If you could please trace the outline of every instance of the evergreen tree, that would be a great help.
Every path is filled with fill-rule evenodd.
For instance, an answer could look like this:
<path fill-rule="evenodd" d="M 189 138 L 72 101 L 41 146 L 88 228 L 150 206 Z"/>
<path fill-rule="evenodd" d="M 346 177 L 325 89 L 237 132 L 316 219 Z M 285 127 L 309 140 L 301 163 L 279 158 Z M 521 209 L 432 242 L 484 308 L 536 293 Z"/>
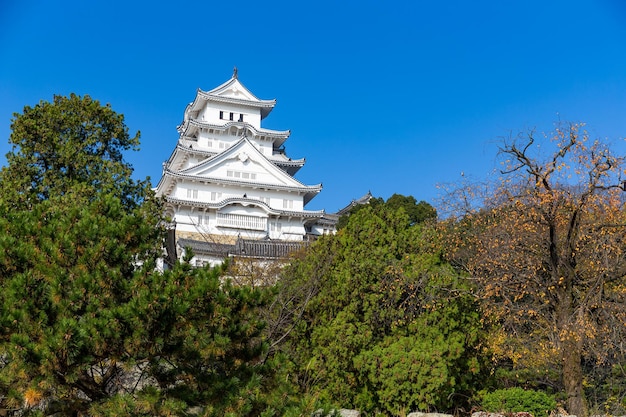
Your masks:
<path fill-rule="evenodd" d="M 479 327 L 477 310 L 468 294 L 467 282 L 439 258 L 434 229 L 419 225 L 408 227 L 411 222 L 404 210 L 381 204 L 361 208 L 350 216 L 347 226 L 335 236 L 327 236 L 315 243 L 303 258 L 295 261 L 287 268 L 279 285 L 279 298 L 283 301 L 275 316 L 282 316 L 283 330 L 288 342 L 280 347 L 294 360 L 293 380 L 301 392 L 326 403 L 357 408 L 363 412 L 379 412 L 394 416 L 403 411 L 445 409 L 462 402 L 462 396 L 454 397 L 455 393 L 467 393 L 472 379 L 479 373 L 479 364 L 475 356 Z M 285 311 L 295 312 L 295 317 L 285 321 Z"/>
<path fill-rule="evenodd" d="M 258 397 L 265 368 L 261 361 L 265 345 L 259 334 L 264 327 L 254 311 L 267 300 L 263 289 L 233 288 L 219 270 L 191 269 L 187 263 L 177 264 L 172 271 L 160 273 L 154 268 L 162 247 L 162 207 L 152 194 L 148 181 L 133 181 L 131 167 L 123 158 L 123 151 L 137 147 L 138 135 L 131 138 L 121 116 L 88 97 L 66 97 L 55 96 L 53 103 L 43 102 L 14 116 L 10 141 L 15 146 L 8 156 L 9 165 L 0 171 L 0 387 L 4 408 L 21 409 L 24 414 L 63 415 L 185 415 L 192 410 L 209 415 L 242 415 L 258 413 Z"/>
<path fill-rule="evenodd" d="M 386 202 L 383 198 L 378 198 L 372 197 L 367 203 L 354 206 L 345 214 L 340 217 L 336 226 L 338 230 L 343 229 L 347 224 L 351 215 L 368 206 L 377 207 L 385 204 L 389 209 L 396 210 L 402 208 L 408 216 L 408 225 L 413 225 L 436 219 L 437 217 L 437 212 L 435 208 L 427 202 L 423 201 L 418 202 L 413 196 L 405 196 L 397 193 L 388 198 Z"/>

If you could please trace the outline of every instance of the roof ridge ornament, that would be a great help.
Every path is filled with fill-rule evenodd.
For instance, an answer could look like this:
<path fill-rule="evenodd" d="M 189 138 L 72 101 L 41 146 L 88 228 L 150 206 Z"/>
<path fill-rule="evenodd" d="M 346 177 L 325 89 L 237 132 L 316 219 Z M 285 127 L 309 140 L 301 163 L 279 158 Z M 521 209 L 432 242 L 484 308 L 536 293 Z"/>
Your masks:
<path fill-rule="evenodd" d="M 235 66 L 233 70 L 233 73 L 232 78 L 234 79 L 238 79 L 238 70 L 236 66 Z"/>

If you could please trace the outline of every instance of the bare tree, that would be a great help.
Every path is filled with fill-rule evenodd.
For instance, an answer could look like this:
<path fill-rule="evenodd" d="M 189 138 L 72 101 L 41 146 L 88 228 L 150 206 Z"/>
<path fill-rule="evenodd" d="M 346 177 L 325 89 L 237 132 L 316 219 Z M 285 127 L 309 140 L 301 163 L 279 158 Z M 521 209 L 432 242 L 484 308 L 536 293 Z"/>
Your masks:
<path fill-rule="evenodd" d="M 537 140 L 533 131 L 503 141 L 499 152 L 503 160 L 500 181 L 483 201 L 481 209 L 464 214 L 454 225 L 456 233 L 450 235 L 452 258 L 475 278 L 486 316 L 493 319 L 497 329 L 490 341 L 495 356 L 508 358 L 515 366 L 553 366 L 560 371 L 570 413 L 585 417 L 588 413 L 583 386 L 583 360 L 588 359 L 600 364 L 605 363 L 617 352 L 623 349 L 619 341 L 624 338 L 626 327 L 626 247 L 626 215 L 623 208 L 621 175 L 624 167 L 624 158 L 615 155 L 604 142 L 591 140 L 580 124 L 558 125 L 550 140 Z"/>

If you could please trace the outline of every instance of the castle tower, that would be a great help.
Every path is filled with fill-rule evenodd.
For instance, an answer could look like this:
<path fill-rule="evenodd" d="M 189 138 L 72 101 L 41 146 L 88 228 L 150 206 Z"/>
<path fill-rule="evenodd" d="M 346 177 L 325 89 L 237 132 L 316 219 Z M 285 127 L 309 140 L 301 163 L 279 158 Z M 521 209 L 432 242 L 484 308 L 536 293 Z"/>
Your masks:
<path fill-rule="evenodd" d="M 305 163 L 304 159 L 291 159 L 285 154 L 284 145 L 291 132 L 262 128 L 261 123 L 276 105 L 276 100 L 260 100 L 239 81 L 236 68 L 232 78 L 210 91 L 198 90 L 195 99 L 185 109 L 183 122 L 178 127 L 179 139 L 169 159 L 164 163 L 162 176 L 156 188 L 156 195 L 165 199 L 166 215 L 172 220 L 173 228 L 167 247 L 171 257 L 176 244 L 176 256 L 180 256 L 183 247 L 191 247 L 196 255 L 196 264 L 217 264 L 227 256 L 279 257 L 316 235 L 332 230 L 332 221 L 325 220 L 324 211 L 306 211 L 305 205 L 321 191 L 322 185 L 304 185 L 293 177 Z"/>

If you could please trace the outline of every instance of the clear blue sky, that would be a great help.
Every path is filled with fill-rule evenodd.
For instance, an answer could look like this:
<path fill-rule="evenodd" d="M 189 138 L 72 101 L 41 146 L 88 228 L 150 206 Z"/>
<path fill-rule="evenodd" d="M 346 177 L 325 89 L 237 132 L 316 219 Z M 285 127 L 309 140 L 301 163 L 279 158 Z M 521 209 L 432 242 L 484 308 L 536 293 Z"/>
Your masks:
<path fill-rule="evenodd" d="M 54 1 L 0 0 L 0 165 L 5 163 L 12 114 L 57 94 L 88 94 L 124 114 L 130 131 L 142 131 L 141 151 L 127 156 L 134 166 L 137 179 L 150 176 L 153 184 L 159 181 L 162 162 L 168 158 L 177 140 L 176 126 L 181 122 L 185 106 L 194 99 L 197 87 L 208 91 L 230 78 L 234 65 L 239 68 L 239 79 L 261 99 L 277 98 L 277 106 L 263 124 L 266 128 L 293 131 L 285 147 L 292 158 L 306 157 L 307 163 L 296 177 L 306 184 L 323 183 L 324 189 L 306 208 L 335 211 L 368 191 L 385 198 L 396 192 L 435 203 L 439 195 L 436 184 L 459 181 L 461 173 L 480 180 L 494 170 L 498 138 L 526 129 L 549 130 L 556 119 L 587 122 L 591 134 L 617 142 L 626 135 L 626 7 L 621 0 L 425 1 L 245 1 Z"/>

